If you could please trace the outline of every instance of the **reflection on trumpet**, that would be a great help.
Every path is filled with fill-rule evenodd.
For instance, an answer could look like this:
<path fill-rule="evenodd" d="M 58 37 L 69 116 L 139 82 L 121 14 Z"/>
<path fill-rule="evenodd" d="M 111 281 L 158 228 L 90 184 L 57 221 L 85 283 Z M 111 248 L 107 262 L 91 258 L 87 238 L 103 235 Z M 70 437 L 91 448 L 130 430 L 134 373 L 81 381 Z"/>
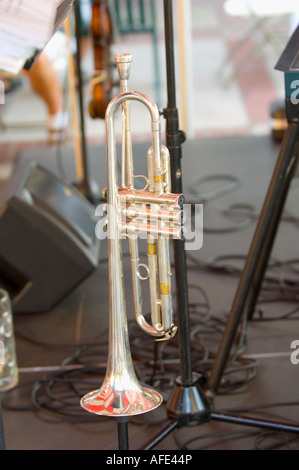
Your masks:
<path fill-rule="evenodd" d="M 109 103 L 106 113 L 107 192 L 109 263 L 109 345 L 107 371 L 102 387 L 82 398 L 81 405 L 90 412 L 110 416 L 128 416 L 144 413 L 158 407 L 162 402 L 162 396 L 153 389 L 142 387 L 137 378 L 134 369 L 130 351 L 127 327 L 126 304 L 124 290 L 121 240 L 123 236 L 128 237 L 130 250 L 134 305 L 136 319 L 142 330 L 159 340 L 165 340 L 173 337 L 177 329 L 173 322 L 173 316 L 171 292 L 171 272 L 169 246 L 169 238 L 183 238 L 182 217 L 183 195 L 170 193 L 170 175 L 169 152 L 160 142 L 160 116 L 156 104 L 146 95 L 136 92 L 128 91 L 128 81 L 132 56 L 128 54 L 120 54 L 115 57 L 119 73 L 122 92 Z M 151 115 L 152 145 L 147 154 L 148 173 L 143 190 L 135 189 L 134 184 L 135 179 L 132 150 L 130 123 L 130 101 L 137 101 L 145 105 Z M 115 112 L 121 105 L 122 111 L 122 155 L 121 186 L 118 185 L 115 127 Z M 147 322 L 142 312 L 141 281 L 149 280 L 151 315 L 151 325 Z M 138 238 L 142 235 L 147 238 L 148 265 L 141 264 L 139 259 Z M 142 276 L 141 271 L 145 267 L 146 276 Z"/>

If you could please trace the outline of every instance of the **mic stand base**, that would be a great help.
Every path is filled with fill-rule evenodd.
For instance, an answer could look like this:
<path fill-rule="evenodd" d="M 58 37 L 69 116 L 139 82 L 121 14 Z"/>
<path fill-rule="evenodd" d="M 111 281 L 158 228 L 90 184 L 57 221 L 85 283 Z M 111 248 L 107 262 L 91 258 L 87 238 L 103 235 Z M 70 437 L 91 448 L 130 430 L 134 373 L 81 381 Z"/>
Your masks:
<path fill-rule="evenodd" d="M 182 383 L 181 377 L 178 377 L 173 391 L 168 400 L 167 407 L 167 413 L 170 420 L 177 421 L 179 426 L 188 426 L 190 422 L 195 421 L 198 423 L 203 423 L 210 420 L 210 404 L 200 385 L 201 375 L 196 373 L 192 374 L 193 381 L 190 386 L 187 386 Z"/>
<path fill-rule="evenodd" d="M 215 421 L 265 429 L 278 432 L 286 432 L 299 434 L 299 426 L 295 424 L 279 422 L 258 418 L 223 412 L 211 411 L 209 403 L 203 392 L 196 383 L 190 387 L 182 387 L 178 382 L 177 388 L 170 400 L 170 404 L 171 408 L 169 412 L 170 421 L 158 432 L 138 450 L 151 450 L 170 434 L 174 429 L 189 426 L 193 421 L 195 425 L 200 425 L 209 422 Z"/>

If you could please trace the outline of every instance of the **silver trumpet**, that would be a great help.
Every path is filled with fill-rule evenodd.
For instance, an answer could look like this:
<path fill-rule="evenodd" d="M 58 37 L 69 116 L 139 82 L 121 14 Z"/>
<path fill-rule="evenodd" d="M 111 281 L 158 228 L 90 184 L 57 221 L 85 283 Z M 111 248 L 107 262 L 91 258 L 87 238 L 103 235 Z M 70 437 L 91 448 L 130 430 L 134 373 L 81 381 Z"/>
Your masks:
<path fill-rule="evenodd" d="M 130 249 L 134 304 L 136 319 L 142 330 L 159 340 L 165 340 L 173 337 L 177 329 L 173 322 L 173 316 L 171 296 L 171 272 L 169 248 L 169 238 L 181 240 L 184 236 L 182 221 L 183 195 L 170 193 L 170 166 L 168 149 L 160 143 L 160 115 L 156 104 L 146 95 L 133 91 L 128 91 L 128 80 L 130 73 L 131 54 L 120 54 L 115 56 L 120 78 L 121 93 L 111 100 L 106 111 L 107 196 L 109 268 L 109 345 L 107 369 L 104 381 L 100 389 L 90 392 L 81 399 L 81 406 L 88 411 L 100 415 L 119 417 L 137 415 L 150 411 L 158 407 L 163 401 L 162 396 L 154 389 L 142 387 L 136 376 L 130 350 L 124 289 L 121 239 L 128 236 Z M 130 103 L 133 100 L 143 103 L 151 115 L 152 145 L 147 154 L 148 176 L 143 176 L 145 184 L 144 189 L 135 189 L 134 180 L 141 175 L 134 175 L 130 122 Z M 115 113 L 121 104 L 122 110 L 122 153 L 121 186 L 118 185 L 118 175 L 115 130 Z M 150 289 L 151 325 L 146 320 L 142 312 L 141 284 L 142 280 L 148 280 Z M 148 257 L 148 265 L 141 264 L 139 259 L 138 240 L 141 234 L 147 239 Z M 141 269 L 145 269 L 146 275 L 141 274 Z"/>

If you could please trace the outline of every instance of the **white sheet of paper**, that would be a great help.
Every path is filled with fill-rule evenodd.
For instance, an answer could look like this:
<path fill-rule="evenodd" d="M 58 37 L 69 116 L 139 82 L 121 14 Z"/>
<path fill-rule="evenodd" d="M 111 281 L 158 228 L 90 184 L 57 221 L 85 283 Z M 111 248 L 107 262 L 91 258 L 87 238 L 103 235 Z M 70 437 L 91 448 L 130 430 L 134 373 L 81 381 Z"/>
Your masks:
<path fill-rule="evenodd" d="M 31 58 L 35 51 L 43 49 L 53 34 L 53 30 L 57 9 L 65 0 L 0 0 L 0 70 L 10 73 L 17 74 L 22 68 L 27 59 Z"/>

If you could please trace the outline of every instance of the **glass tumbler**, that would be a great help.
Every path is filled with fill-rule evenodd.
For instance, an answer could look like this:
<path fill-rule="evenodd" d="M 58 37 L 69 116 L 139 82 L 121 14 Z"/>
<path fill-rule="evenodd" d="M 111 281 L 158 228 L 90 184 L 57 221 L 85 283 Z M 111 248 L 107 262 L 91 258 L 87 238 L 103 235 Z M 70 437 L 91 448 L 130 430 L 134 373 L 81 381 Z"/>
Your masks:
<path fill-rule="evenodd" d="M 16 353 L 12 310 L 9 295 L 4 289 L 0 289 L 0 393 L 8 390 L 14 387 L 18 382 L 18 369 Z"/>

